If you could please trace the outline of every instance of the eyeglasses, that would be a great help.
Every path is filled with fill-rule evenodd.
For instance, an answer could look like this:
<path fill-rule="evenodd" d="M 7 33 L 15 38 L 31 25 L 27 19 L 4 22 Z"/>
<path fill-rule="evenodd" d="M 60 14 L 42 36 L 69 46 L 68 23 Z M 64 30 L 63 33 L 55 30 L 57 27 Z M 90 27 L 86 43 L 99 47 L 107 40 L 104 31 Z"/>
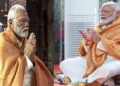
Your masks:
<path fill-rule="evenodd" d="M 25 19 L 26 18 L 22 18 L 18 20 L 19 23 L 24 24 L 27 22 L 30 22 L 30 19 L 29 18 Z M 17 18 L 11 18 L 12 20 Z"/>

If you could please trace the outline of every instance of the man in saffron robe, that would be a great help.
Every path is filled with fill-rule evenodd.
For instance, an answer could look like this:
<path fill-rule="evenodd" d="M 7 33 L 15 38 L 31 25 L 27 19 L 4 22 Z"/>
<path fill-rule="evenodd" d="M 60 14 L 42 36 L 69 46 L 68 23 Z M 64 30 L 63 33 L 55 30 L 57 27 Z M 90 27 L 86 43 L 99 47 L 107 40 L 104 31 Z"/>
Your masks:
<path fill-rule="evenodd" d="M 101 86 L 103 83 L 108 86 L 114 86 L 114 83 L 112 79 L 110 78 L 116 75 L 120 74 L 120 8 L 118 4 L 114 2 L 107 2 L 103 4 L 100 10 L 100 23 L 96 26 L 94 30 L 89 28 L 87 31 L 80 30 L 81 36 L 85 39 L 79 44 L 78 49 L 78 50 L 80 57 L 73 58 L 65 60 L 62 63 L 61 61 L 60 67 L 63 72 L 65 76 L 69 77 L 71 81 L 71 83 L 75 83 L 80 82 L 78 85 L 74 84 L 68 85 L 71 86 Z"/>
<path fill-rule="evenodd" d="M 31 33 L 29 39 L 27 40 L 28 33 L 29 27 L 29 19 L 26 11 L 24 7 L 20 5 L 15 5 L 11 7 L 9 12 L 8 15 L 8 25 L 6 31 L 0 33 L 0 86 L 53 86 L 53 78 L 51 74 L 47 68 L 45 66 L 37 57 L 35 54 L 36 46 L 36 41 L 34 33 Z"/>

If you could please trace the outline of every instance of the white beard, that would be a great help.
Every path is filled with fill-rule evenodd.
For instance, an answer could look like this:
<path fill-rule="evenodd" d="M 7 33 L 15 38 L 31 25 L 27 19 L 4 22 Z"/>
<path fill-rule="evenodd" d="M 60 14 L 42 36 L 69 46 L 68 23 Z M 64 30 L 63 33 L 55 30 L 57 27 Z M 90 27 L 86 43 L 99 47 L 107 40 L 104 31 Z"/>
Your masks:
<path fill-rule="evenodd" d="M 104 24 L 108 24 L 116 19 L 116 12 L 114 12 L 114 14 L 110 17 L 106 17 L 102 16 L 100 18 L 100 23 Z M 104 19 L 101 18 L 103 17 Z"/>
<path fill-rule="evenodd" d="M 23 37 L 23 38 L 28 36 L 28 28 L 22 29 L 18 27 L 15 28 L 14 26 L 13 30 L 19 37 Z"/>

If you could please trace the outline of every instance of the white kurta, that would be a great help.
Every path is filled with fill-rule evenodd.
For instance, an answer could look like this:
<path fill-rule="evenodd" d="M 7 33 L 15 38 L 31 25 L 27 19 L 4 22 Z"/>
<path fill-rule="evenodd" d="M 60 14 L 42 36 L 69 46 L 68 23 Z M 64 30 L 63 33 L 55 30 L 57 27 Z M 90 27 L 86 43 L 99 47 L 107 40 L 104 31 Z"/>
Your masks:
<path fill-rule="evenodd" d="M 86 63 L 87 65 L 86 60 L 86 58 L 84 57 L 79 57 L 67 59 L 63 61 L 60 63 L 60 67 L 64 75 L 69 77 L 72 83 L 80 82 L 84 82 L 91 83 L 95 81 L 97 81 L 102 84 L 103 83 L 106 81 L 107 81 L 106 84 L 108 84 L 108 82 L 113 82 L 114 81 L 108 81 L 111 77 L 115 76 L 116 75 L 120 74 L 120 61 L 118 60 L 117 60 L 111 56 L 109 55 L 107 55 L 107 58 L 103 65 L 95 70 L 95 71 L 86 78 L 83 79 L 83 75 L 84 75 L 86 71 L 86 66 L 87 68 Z M 100 41 L 97 46 L 97 48 L 103 50 L 107 52 L 107 51 L 102 44 L 102 42 Z M 85 51 L 87 52 L 89 48 L 89 46 L 84 46 Z M 107 86 L 114 86 L 114 83 L 109 83 L 111 84 Z"/>
<path fill-rule="evenodd" d="M 65 76 L 68 76 L 70 79 L 72 83 L 81 82 L 86 82 L 86 79 L 88 83 L 93 83 L 91 82 L 97 81 L 102 84 L 103 83 L 110 78 L 116 75 L 120 74 L 120 61 L 119 61 L 115 59 L 110 56 L 107 56 L 108 58 L 102 66 L 97 69 L 91 74 L 87 77 L 88 78 L 83 79 L 83 75 L 85 74 L 86 68 L 86 61 L 85 57 L 78 57 L 65 60 L 62 62 L 61 61 L 60 67 Z M 114 86 L 113 84 L 112 86 Z"/>
<path fill-rule="evenodd" d="M 26 57 L 26 61 L 27 65 L 26 63 L 25 73 L 24 77 L 23 86 L 32 86 L 32 76 L 34 75 L 35 71 L 32 63 L 28 57 Z"/>

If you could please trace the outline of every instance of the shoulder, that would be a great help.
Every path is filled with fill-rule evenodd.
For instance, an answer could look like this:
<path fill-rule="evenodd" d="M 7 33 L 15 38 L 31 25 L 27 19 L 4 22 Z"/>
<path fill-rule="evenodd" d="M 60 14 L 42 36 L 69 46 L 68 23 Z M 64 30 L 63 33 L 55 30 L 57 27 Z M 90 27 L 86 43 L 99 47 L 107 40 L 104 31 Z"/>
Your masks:
<path fill-rule="evenodd" d="M 5 41 L 6 37 L 6 34 L 3 32 L 1 32 L 0 35 L 0 44 Z"/>
<path fill-rule="evenodd" d="M 9 40 L 9 38 L 6 33 L 7 32 L 1 32 L 0 35 L 0 48 L 2 48 L 6 47 L 6 45 L 10 44 L 8 40 Z"/>

